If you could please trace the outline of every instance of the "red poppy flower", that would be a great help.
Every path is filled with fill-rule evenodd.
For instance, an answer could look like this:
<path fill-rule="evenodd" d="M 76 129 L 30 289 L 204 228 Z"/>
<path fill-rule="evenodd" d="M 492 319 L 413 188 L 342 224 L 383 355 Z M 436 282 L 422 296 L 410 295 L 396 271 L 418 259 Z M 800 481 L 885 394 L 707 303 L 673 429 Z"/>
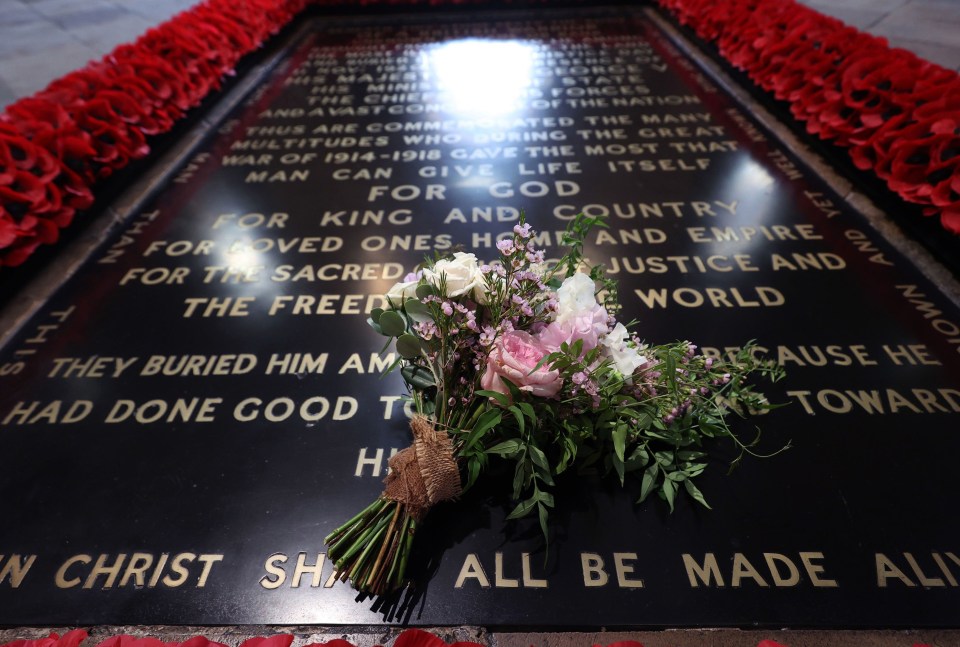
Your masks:
<path fill-rule="evenodd" d="M 7 643 L 1 647 L 77 647 L 88 635 L 86 631 L 82 630 L 73 630 L 68 632 L 61 637 L 56 633 L 51 633 L 49 637 L 35 640 L 20 640 Z"/>
<path fill-rule="evenodd" d="M 241 644 L 240 647 L 289 647 L 293 640 L 293 636 L 289 634 L 279 634 L 269 637 L 256 637 L 248 639 Z"/>

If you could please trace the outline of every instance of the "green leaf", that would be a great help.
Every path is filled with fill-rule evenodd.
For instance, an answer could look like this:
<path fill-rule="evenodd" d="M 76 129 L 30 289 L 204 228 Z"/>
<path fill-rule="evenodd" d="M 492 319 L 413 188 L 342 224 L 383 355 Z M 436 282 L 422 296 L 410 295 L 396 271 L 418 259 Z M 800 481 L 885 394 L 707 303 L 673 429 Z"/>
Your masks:
<path fill-rule="evenodd" d="M 645 470 L 642 480 L 641 487 L 641 493 L 637 503 L 642 503 L 654 490 L 656 483 L 659 470 L 658 464 L 654 463 Z"/>
<path fill-rule="evenodd" d="M 403 357 L 409 359 L 420 356 L 422 348 L 420 343 L 420 339 L 414 335 L 409 333 L 404 333 L 397 339 L 396 346 L 397 352 Z"/>
<path fill-rule="evenodd" d="M 669 505 L 671 514 L 674 510 L 674 503 L 677 490 L 674 482 L 670 480 L 664 480 L 661 490 L 663 493 L 666 500 Z"/>
<path fill-rule="evenodd" d="M 542 450 L 533 445 L 529 445 L 528 448 L 533 463 L 539 468 L 548 474 L 550 473 L 550 467 L 546 457 Z"/>
<path fill-rule="evenodd" d="M 520 409 L 515 405 L 509 406 L 509 411 L 513 414 L 518 423 L 520 434 L 523 435 L 525 431 L 525 419 L 523 414 Z"/>
<path fill-rule="evenodd" d="M 661 466 L 666 467 L 670 466 L 674 460 L 674 456 L 673 452 L 664 451 L 660 451 L 655 453 L 655 459 Z"/>
<path fill-rule="evenodd" d="M 371 310 L 370 319 L 374 324 L 378 324 L 380 318 L 384 311 L 384 309 L 379 307 Z"/>
<path fill-rule="evenodd" d="M 676 359 L 672 354 L 668 354 L 664 362 L 664 367 L 663 371 L 666 375 L 670 384 L 675 385 L 676 377 Z"/>
<path fill-rule="evenodd" d="M 628 430 L 626 424 L 621 423 L 613 430 L 612 435 L 615 454 L 622 465 L 625 459 L 625 448 L 627 432 Z"/>
<path fill-rule="evenodd" d="M 487 449 L 485 453 L 492 454 L 496 454 L 501 456 L 510 457 L 517 455 L 521 451 L 524 446 L 520 440 L 516 439 L 509 439 L 493 446 Z"/>
<path fill-rule="evenodd" d="M 518 504 L 510 514 L 505 518 L 508 520 L 517 519 L 528 515 L 538 503 L 538 498 L 534 496 Z"/>
<path fill-rule="evenodd" d="M 468 479 L 466 484 L 463 489 L 465 491 L 469 489 L 476 481 L 480 473 L 481 467 L 480 459 L 474 455 L 468 462 Z"/>
<path fill-rule="evenodd" d="M 549 542 L 548 524 L 548 511 L 546 507 L 542 504 L 538 504 L 538 513 L 540 525 L 544 537 L 547 542 Z"/>
<path fill-rule="evenodd" d="M 419 366 L 411 365 L 401 368 L 401 374 L 405 381 L 412 387 L 419 390 L 428 389 L 436 386 L 432 375 L 429 370 Z"/>
<path fill-rule="evenodd" d="M 393 337 L 397 337 L 403 334 L 406 329 L 406 322 L 402 315 L 394 311 L 385 311 L 380 317 L 379 324 L 381 328 L 382 334 Z"/>
<path fill-rule="evenodd" d="M 478 420 L 475 426 L 469 433 L 461 451 L 468 451 L 487 431 L 500 423 L 502 418 L 500 412 L 492 409 L 485 412 Z"/>
<path fill-rule="evenodd" d="M 492 398 L 498 402 L 501 406 L 506 407 L 510 405 L 511 400 L 507 395 L 496 391 L 488 390 L 478 390 L 473 393 L 479 396 Z"/>
<path fill-rule="evenodd" d="M 625 470 L 626 472 L 624 461 L 619 457 L 615 455 L 610 456 L 610 457 L 615 470 L 616 471 L 622 487 L 625 481 Z"/>
<path fill-rule="evenodd" d="M 666 478 L 674 482 L 681 482 L 687 480 L 687 475 L 682 472 L 677 471 L 675 472 L 671 472 L 666 475 Z"/>
<path fill-rule="evenodd" d="M 523 412 L 526 417 L 530 419 L 531 423 L 535 425 L 537 420 L 536 414 L 532 405 L 526 402 L 520 402 L 518 405 Z"/>
<path fill-rule="evenodd" d="M 526 484 L 527 478 L 526 480 L 527 473 L 525 461 L 518 461 L 516 464 L 513 485 L 513 495 L 514 499 L 518 499 Z"/>
<path fill-rule="evenodd" d="M 637 461 L 644 467 L 649 463 L 650 457 L 646 444 L 638 444 L 629 457 L 627 462 Z"/>
<path fill-rule="evenodd" d="M 682 461 L 688 461 L 693 460 L 707 456 L 706 452 L 696 451 L 678 451 L 677 454 L 677 458 Z"/>
<path fill-rule="evenodd" d="M 684 486 L 687 492 L 693 499 L 709 509 L 713 509 L 706 501 L 702 493 L 693 483 L 689 478 L 684 482 Z"/>
<path fill-rule="evenodd" d="M 426 305 L 415 299 L 408 299 L 404 305 L 404 312 L 414 321 L 420 323 L 431 321 L 434 321 L 430 310 Z"/>

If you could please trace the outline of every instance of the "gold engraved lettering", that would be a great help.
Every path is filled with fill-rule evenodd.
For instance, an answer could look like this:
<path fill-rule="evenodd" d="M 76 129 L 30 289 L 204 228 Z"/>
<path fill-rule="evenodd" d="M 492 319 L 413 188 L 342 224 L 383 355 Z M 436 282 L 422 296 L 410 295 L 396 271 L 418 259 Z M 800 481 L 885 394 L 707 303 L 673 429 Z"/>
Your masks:
<path fill-rule="evenodd" d="M 468 579 L 475 579 L 478 584 L 484 588 L 490 588 L 490 583 L 479 559 L 475 553 L 469 553 L 466 557 L 462 566 L 455 584 L 455 588 L 462 588 Z"/>
<path fill-rule="evenodd" d="M 18 554 L 9 555 L 5 564 L 3 563 L 4 555 L 0 554 L 0 581 L 2 585 L 9 577 L 9 583 L 12 588 L 19 588 L 23 580 L 36 560 L 37 556 L 33 554 L 27 555 L 25 559 Z"/>

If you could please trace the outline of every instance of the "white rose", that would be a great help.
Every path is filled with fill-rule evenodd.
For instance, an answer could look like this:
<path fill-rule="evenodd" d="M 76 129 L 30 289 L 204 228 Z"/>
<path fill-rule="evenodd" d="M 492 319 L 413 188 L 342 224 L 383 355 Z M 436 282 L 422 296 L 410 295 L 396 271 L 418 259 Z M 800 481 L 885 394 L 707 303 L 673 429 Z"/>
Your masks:
<path fill-rule="evenodd" d="M 393 285 L 385 295 L 390 304 L 397 308 L 402 307 L 405 302 L 411 298 L 416 298 L 416 289 L 419 284 L 419 280 L 397 282 Z"/>
<path fill-rule="evenodd" d="M 558 308 L 557 321 L 563 323 L 593 311 L 597 308 L 598 304 L 595 295 L 596 288 L 593 280 L 586 274 L 578 272 L 564 280 L 557 292 Z"/>
<path fill-rule="evenodd" d="M 610 359 L 617 371 L 625 377 L 627 383 L 631 383 L 631 377 L 636 370 L 651 362 L 648 358 L 640 353 L 638 349 L 631 347 L 628 343 L 628 331 L 622 323 L 617 323 L 615 327 L 599 341 L 602 348 L 601 356 Z"/>
<path fill-rule="evenodd" d="M 471 253 L 456 252 L 453 259 L 446 259 L 438 261 L 432 268 L 424 269 L 424 277 L 433 285 L 439 289 L 441 281 L 441 276 L 444 277 L 447 297 L 452 298 L 463 296 L 470 296 L 479 304 L 487 304 L 487 286 L 475 255 Z"/>

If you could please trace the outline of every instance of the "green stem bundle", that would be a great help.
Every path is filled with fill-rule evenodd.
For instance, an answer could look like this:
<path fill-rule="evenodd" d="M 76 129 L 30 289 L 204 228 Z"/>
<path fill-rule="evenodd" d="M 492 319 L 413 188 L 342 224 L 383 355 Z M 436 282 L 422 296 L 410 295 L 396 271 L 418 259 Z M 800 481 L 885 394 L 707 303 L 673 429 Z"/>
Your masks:
<path fill-rule="evenodd" d="M 338 578 L 343 581 L 350 580 L 356 589 L 376 595 L 383 595 L 402 586 L 405 581 L 405 572 L 417 525 L 416 519 L 409 513 L 405 504 L 381 496 L 356 516 L 332 532 L 324 540 L 328 547 L 327 556 L 334 563 Z"/>

